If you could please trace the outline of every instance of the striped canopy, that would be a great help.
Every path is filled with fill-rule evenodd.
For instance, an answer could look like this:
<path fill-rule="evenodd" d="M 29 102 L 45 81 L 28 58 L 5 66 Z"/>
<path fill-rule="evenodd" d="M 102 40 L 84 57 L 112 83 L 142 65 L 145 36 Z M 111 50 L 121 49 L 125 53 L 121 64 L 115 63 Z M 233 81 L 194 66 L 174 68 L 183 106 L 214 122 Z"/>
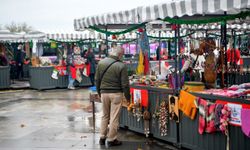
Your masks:
<path fill-rule="evenodd" d="M 145 22 L 153 21 L 159 19 L 163 19 L 167 17 L 181 17 L 185 15 L 192 16 L 198 14 L 217 14 L 225 12 L 225 11 L 231 14 L 236 13 L 240 11 L 245 9 L 250 8 L 250 0 L 176 0 L 174 1 L 168 2 L 150 6 L 140 7 L 135 8 L 130 10 L 104 14 L 103 15 L 86 17 L 74 20 L 74 26 L 75 30 L 82 30 L 87 27 L 95 25 L 118 24 L 135 24 Z"/>
<path fill-rule="evenodd" d="M 63 41 L 72 41 L 76 40 L 89 39 L 104 38 L 103 36 L 94 31 L 84 30 L 83 32 L 79 32 L 75 31 L 71 32 L 67 31 L 52 31 L 46 32 L 46 37 L 49 39 L 51 39 Z"/>
<path fill-rule="evenodd" d="M 9 32 L 11 31 L 5 30 L 0 30 L 0 41 L 5 41 L 16 40 L 24 38 L 23 37 L 21 34 L 13 33 Z"/>

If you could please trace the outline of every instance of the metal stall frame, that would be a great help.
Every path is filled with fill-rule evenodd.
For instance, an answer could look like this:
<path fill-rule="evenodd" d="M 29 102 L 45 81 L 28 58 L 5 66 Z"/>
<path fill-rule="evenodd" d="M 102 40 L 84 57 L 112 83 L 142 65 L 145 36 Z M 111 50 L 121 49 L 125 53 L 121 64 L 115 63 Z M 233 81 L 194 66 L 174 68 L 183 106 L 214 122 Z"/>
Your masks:
<path fill-rule="evenodd" d="M 0 89 L 6 89 L 10 88 L 10 66 L 0 66 Z"/>

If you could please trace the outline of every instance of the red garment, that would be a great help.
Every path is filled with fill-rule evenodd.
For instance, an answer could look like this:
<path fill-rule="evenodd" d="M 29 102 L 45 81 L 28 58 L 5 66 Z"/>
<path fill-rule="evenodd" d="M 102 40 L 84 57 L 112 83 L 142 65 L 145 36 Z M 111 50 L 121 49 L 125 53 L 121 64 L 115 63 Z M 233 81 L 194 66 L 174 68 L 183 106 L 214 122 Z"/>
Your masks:
<path fill-rule="evenodd" d="M 90 75 L 90 71 L 91 65 L 89 62 L 87 65 L 86 63 L 87 75 L 88 77 Z"/>
<path fill-rule="evenodd" d="M 72 78 L 75 79 L 76 79 L 76 68 L 71 66 L 70 65 L 70 70 Z"/>
<path fill-rule="evenodd" d="M 58 74 L 62 76 L 66 75 L 66 66 L 55 66 L 55 69 L 60 73 Z"/>
<path fill-rule="evenodd" d="M 240 53 L 239 49 L 233 50 L 235 49 L 230 49 L 232 50 L 228 49 L 227 52 L 227 62 L 231 62 L 234 63 L 235 61 L 236 65 L 240 59 Z"/>
<path fill-rule="evenodd" d="M 216 104 L 214 103 L 212 103 L 201 98 L 199 100 L 198 98 L 199 115 L 199 128 L 198 130 L 200 134 L 203 134 L 204 132 L 211 133 L 216 131 L 215 124 L 215 110 Z"/>

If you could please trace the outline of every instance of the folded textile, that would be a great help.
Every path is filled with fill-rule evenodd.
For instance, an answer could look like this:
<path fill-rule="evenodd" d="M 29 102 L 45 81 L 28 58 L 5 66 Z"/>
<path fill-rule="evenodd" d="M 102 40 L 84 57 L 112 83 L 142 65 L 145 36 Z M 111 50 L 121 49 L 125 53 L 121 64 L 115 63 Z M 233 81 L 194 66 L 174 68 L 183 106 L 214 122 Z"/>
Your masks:
<path fill-rule="evenodd" d="M 197 109 L 194 101 L 196 100 L 196 97 L 193 95 L 187 92 L 182 90 L 180 93 L 179 102 L 179 109 L 187 116 L 192 119 L 194 119 L 197 111 Z"/>

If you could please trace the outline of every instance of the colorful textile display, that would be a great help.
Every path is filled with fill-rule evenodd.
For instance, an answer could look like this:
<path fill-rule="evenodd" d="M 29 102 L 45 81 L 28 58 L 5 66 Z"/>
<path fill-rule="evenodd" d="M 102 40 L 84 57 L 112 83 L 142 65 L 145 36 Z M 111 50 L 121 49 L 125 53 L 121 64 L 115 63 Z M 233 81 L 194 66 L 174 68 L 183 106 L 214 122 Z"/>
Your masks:
<path fill-rule="evenodd" d="M 196 106 L 194 100 L 195 102 L 196 98 L 194 95 L 192 95 L 187 92 L 182 90 L 180 93 L 179 102 L 179 108 L 185 115 L 193 120 L 195 117 L 197 111 Z"/>
<path fill-rule="evenodd" d="M 227 104 L 219 104 L 210 102 L 205 100 L 201 98 L 200 97 L 197 101 L 198 106 L 199 110 L 199 128 L 198 130 L 200 134 L 201 134 L 205 133 L 203 132 L 210 133 L 217 131 L 220 131 L 224 133 L 226 135 L 228 135 L 228 125 L 230 120 L 231 114 L 231 110 L 228 106 Z"/>
<path fill-rule="evenodd" d="M 236 91 L 224 89 L 208 89 L 210 90 L 201 91 L 200 93 L 206 94 L 210 94 L 223 96 L 232 97 L 239 97 L 244 95 L 244 91 L 246 90 L 238 90 Z"/>

